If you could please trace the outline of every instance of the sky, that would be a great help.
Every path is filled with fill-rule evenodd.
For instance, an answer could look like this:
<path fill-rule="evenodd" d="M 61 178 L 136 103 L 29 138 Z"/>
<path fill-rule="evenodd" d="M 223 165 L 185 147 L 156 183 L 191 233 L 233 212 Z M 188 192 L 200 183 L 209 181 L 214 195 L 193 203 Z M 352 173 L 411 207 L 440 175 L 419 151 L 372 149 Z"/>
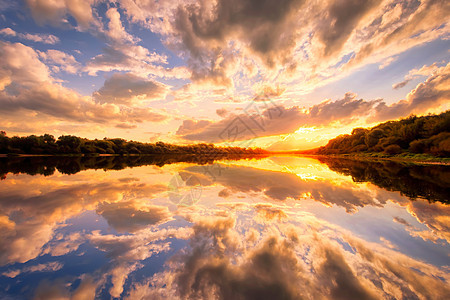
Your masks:
<path fill-rule="evenodd" d="M 170 0 L 129 0 L 115 1 L 93 0 L 28 0 L 20 1 L 0 0 L 0 129 L 6 131 L 8 136 L 50 133 L 56 137 L 68 134 L 89 138 L 117 137 L 145 142 L 160 141 L 183 144 L 204 142 L 225 145 L 259 147 L 275 150 L 307 149 L 323 145 L 337 135 L 350 133 L 354 127 L 371 127 L 381 122 L 409 116 L 443 112 L 450 108 L 450 43 L 449 28 L 450 2 L 443 0 L 387 0 L 383 1 L 367 0 L 312 1 L 296 0 L 210 0 L 192 1 Z"/>

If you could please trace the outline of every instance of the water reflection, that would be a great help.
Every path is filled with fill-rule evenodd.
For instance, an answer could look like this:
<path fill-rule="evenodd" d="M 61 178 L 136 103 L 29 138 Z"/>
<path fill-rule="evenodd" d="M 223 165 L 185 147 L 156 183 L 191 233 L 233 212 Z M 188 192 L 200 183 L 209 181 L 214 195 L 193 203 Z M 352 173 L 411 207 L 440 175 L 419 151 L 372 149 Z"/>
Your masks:
<path fill-rule="evenodd" d="M 60 157 L 54 156 L 14 157 L 8 158 L 0 157 L 0 177 L 3 178 L 10 172 L 15 174 L 20 173 L 35 175 L 39 174 L 48 176 L 53 174 L 56 170 L 63 174 L 75 174 L 81 171 L 90 169 L 121 170 L 130 167 L 153 165 L 161 167 L 167 164 L 171 164 L 183 162 L 194 163 L 200 165 L 211 164 L 220 159 L 225 159 L 223 154 L 214 153 L 209 155 L 178 154 L 156 155 L 104 156 L 75 156 Z M 258 154 L 260 155 L 227 154 L 226 160 L 238 160 L 248 158 L 263 158 L 267 155 Z"/>
<path fill-rule="evenodd" d="M 226 299 L 394 299 L 411 298 L 444 299 L 450 297 L 448 257 L 450 237 L 449 176 L 449 166 L 407 166 L 399 164 L 383 164 L 290 157 L 271 157 L 247 160 L 214 162 L 206 159 L 199 164 L 188 160 L 155 158 L 98 157 L 69 159 L 0 159 L 1 172 L 5 178 L 0 183 L 0 298 L 27 299 L 109 299 L 113 298 L 134 299 L 185 298 Z M 175 175 L 185 182 L 183 188 L 188 190 L 200 182 L 203 192 L 198 202 L 190 206 L 178 206 L 169 198 L 168 187 Z"/>
<path fill-rule="evenodd" d="M 426 199 L 430 201 L 438 201 L 449 204 L 450 198 L 450 175 L 448 166 L 437 165 L 432 167 L 428 166 L 412 164 L 403 164 L 391 161 L 378 162 L 358 161 L 347 159 L 341 159 L 320 157 L 319 160 L 326 163 L 331 170 L 347 175 L 352 176 L 353 180 L 357 182 L 370 182 L 378 186 L 391 191 L 399 191 L 403 194 L 413 199 L 420 198 Z"/>

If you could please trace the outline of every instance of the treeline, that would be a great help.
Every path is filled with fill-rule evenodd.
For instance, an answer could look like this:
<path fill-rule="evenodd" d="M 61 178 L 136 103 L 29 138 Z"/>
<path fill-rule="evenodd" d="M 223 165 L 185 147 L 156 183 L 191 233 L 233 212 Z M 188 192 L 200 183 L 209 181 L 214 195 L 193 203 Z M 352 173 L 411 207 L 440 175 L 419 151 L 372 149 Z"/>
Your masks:
<path fill-rule="evenodd" d="M 413 153 L 428 154 L 440 157 L 450 157 L 450 110 L 438 115 L 431 115 L 419 117 L 413 115 L 407 118 L 397 121 L 391 121 L 380 124 L 370 129 L 358 128 L 354 129 L 351 134 L 341 135 L 329 141 L 327 145 L 319 148 L 314 151 L 317 154 L 344 154 L 362 152 L 380 152 L 392 155 L 408 152 Z"/>
<path fill-rule="evenodd" d="M 144 143 L 117 138 L 110 139 L 108 138 L 92 140 L 71 135 L 63 135 L 56 139 L 53 135 L 45 134 L 40 136 L 32 135 L 24 137 L 13 136 L 9 138 L 4 131 L 0 131 L 0 154 L 46 154 L 50 155 L 71 154 L 85 155 L 94 154 L 117 154 L 121 155 L 136 154 L 201 154 L 218 155 L 241 154 L 263 154 L 268 152 L 260 148 L 220 147 L 205 143 L 183 146 L 170 144 L 162 142 L 150 143 Z"/>

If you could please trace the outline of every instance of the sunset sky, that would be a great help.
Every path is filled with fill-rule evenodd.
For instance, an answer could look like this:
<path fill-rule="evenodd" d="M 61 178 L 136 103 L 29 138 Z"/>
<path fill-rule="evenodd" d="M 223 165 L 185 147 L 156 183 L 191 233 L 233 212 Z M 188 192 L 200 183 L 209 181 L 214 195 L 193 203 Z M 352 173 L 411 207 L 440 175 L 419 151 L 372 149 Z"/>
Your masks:
<path fill-rule="evenodd" d="M 92 0 L 0 0 L 0 130 L 6 131 L 8 136 L 50 133 L 57 137 L 66 133 L 89 138 L 118 137 L 146 142 L 160 141 L 183 144 L 197 142 L 216 143 L 222 145 L 259 146 L 277 150 L 314 148 L 340 134 L 349 133 L 355 127 L 369 127 L 381 122 L 417 114 L 437 113 L 450 109 L 450 2 L 435 0 L 315 0 L 208 0 L 192 1 L 170 0 L 130 0 L 114 1 Z"/>

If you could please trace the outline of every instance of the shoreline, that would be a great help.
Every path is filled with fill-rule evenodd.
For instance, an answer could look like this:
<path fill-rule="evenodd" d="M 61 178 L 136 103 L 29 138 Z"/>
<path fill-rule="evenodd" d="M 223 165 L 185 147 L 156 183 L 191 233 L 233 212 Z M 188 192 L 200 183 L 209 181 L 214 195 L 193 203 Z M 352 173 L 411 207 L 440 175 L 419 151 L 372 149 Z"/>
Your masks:
<path fill-rule="evenodd" d="M 252 154 L 252 156 L 291 156 L 317 158 L 327 158 L 348 159 L 364 161 L 392 161 L 402 163 L 409 163 L 427 165 L 443 165 L 447 166 L 450 165 L 450 158 L 438 158 L 430 157 L 430 160 L 423 160 L 414 158 L 394 156 L 390 157 L 381 157 L 365 155 L 351 154 L 331 154 L 327 155 L 319 154 L 306 154 L 295 152 L 266 152 L 268 153 Z M 128 157 L 151 156 L 174 155 L 194 155 L 207 156 L 214 155 L 214 153 L 155 153 L 151 154 L 129 154 L 125 155 L 117 154 L 88 154 L 90 155 L 82 154 L 16 154 L 12 155 L 8 154 L 0 154 L 0 158 L 16 158 L 39 157 L 57 157 L 66 158 L 70 157 L 74 158 L 81 157 Z M 238 157 L 240 155 L 247 156 L 250 154 L 242 153 L 231 154 Z"/>
<path fill-rule="evenodd" d="M 449 160 L 448 162 L 439 158 L 431 158 L 431 160 L 424 160 L 412 158 L 404 157 L 398 157 L 394 156 L 390 157 L 380 157 L 363 155 L 345 154 L 331 154 L 327 155 L 319 154 L 287 154 L 290 155 L 295 155 L 307 157 L 317 157 L 328 158 L 347 159 L 363 161 L 392 161 L 400 163 L 406 163 L 426 165 L 441 165 L 450 166 L 450 161 L 449 158 L 442 158 Z"/>

